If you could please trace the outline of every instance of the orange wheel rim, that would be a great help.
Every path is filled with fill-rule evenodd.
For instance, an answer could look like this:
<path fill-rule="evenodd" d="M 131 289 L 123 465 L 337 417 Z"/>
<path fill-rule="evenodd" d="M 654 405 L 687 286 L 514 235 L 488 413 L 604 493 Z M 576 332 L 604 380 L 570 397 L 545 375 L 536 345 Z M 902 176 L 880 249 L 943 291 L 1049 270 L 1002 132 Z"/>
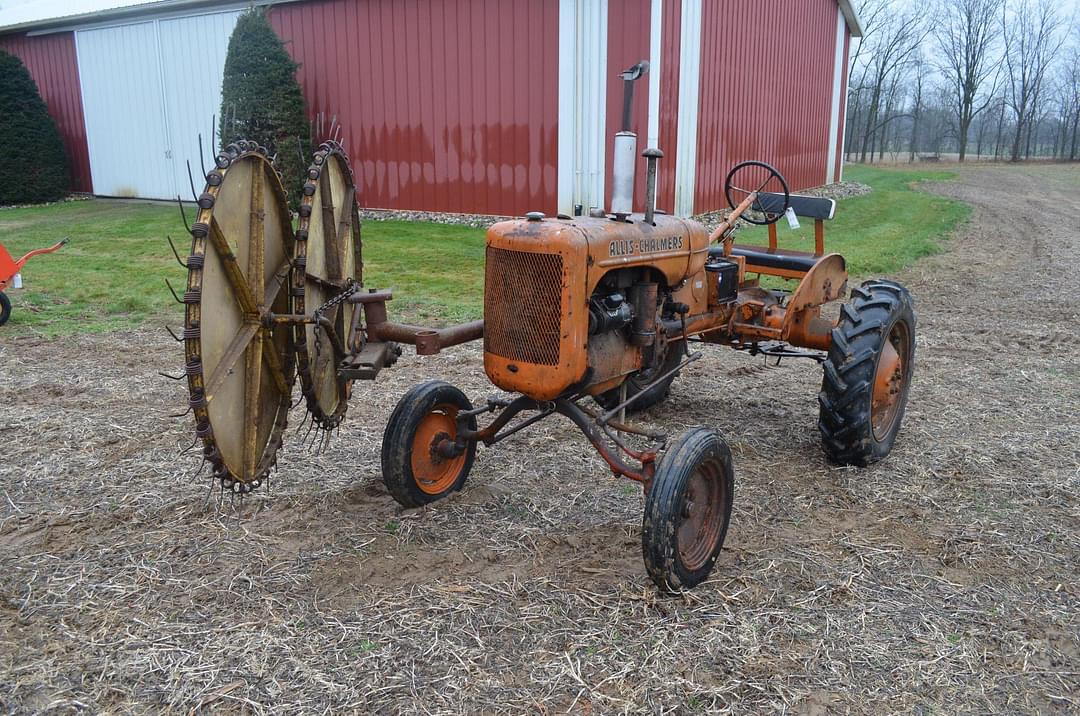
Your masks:
<path fill-rule="evenodd" d="M 412 445 L 411 468 L 417 487 L 426 494 L 437 495 L 444 493 L 455 483 L 465 465 L 466 457 L 464 453 L 453 458 L 446 458 L 437 451 L 438 446 L 443 440 L 454 441 L 457 433 L 456 424 L 457 408 L 451 405 L 440 404 L 436 406 L 422 419 L 415 432 Z"/>
<path fill-rule="evenodd" d="M 871 405 L 871 421 L 875 440 L 884 440 L 894 428 L 900 414 L 907 388 L 908 370 L 907 359 L 910 354 L 910 334 L 905 323 L 897 321 L 892 327 L 879 355 L 875 373 Z"/>

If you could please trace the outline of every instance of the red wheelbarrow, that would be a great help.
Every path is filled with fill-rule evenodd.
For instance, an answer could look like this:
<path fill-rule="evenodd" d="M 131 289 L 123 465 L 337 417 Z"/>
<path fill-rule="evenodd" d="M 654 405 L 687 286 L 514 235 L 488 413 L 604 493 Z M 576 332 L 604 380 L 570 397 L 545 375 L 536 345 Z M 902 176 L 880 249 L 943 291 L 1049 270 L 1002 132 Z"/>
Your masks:
<path fill-rule="evenodd" d="M 56 252 L 70 241 L 66 238 L 51 247 L 34 250 L 26 254 L 18 260 L 13 259 L 3 244 L 0 244 L 0 327 L 8 321 L 12 310 L 10 301 L 3 291 L 13 279 L 21 270 L 28 260 L 38 255 Z"/>

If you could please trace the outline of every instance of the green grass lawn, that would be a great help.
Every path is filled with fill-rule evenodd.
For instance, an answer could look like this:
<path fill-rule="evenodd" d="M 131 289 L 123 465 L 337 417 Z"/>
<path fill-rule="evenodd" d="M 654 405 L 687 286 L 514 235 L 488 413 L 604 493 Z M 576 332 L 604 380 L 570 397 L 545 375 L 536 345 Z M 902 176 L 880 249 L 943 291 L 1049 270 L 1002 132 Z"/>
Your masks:
<path fill-rule="evenodd" d="M 943 241 L 954 228 L 971 214 L 969 205 L 914 189 L 916 183 L 948 181 L 956 176 L 950 172 L 919 171 L 863 166 L 845 167 L 845 180 L 869 184 L 874 190 L 871 194 L 839 200 L 834 219 L 825 223 L 825 252 L 844 254 L 852 278 L 890 275 L 909 265 L 917 259 L 941 250 Z M 812 252 L 814 248 L 814 221 L 804 219 L 799 230 L 792 231 L 784 219 L 777 224 L 779 247 Z M 736 239 L 738 243 L 768 245 L 767 229 L 755 227 L 751 230 L 741 230 Z"/>
<path fill-rule="evenodd" d="M 154 203 L 96 200 L 0 211 L 0 240 L 15 257 L 70 235 L 72 242 L 58 253 L 33 259 L 23 272 L 25 289 L 8 291 L 14 305 L 13 317 L 0 333 L 9 336 L 31 333 L 52 336 L 130 328 L 151 320 L 177 327 L 183 322 L 183 308 L 175 303 L 164 284 L 166 277 L 182 292 L 186 274 L 172 256 L 164 237 L 172 235 L 182 255 L 188 253 L 188 241 L 176 207 Z M 364 225 L 365 284 L 395 291 L 390 315 L 399 320 L 451 323 L 478 318 L 482 312 L 484 231 L 478 229 L 425 223 L 368 221 Z M 943 238 L 969 214 L 967 205 L 914 190 L 913 184 L 922 181 L 948 181 L 952 174 L 851 166 L 845 178 L 873 185 L 873 194 L 840 201 L 835 220 L 826 224 L 826 249 L 845 254 L 852 276 L 888 275 L 941 247 Z M 781 221 L 780 246 L 808 250 L 813 249 L 813 223 L 805 222 L 802 231 L 792 232 Z M 737 241 L 745 243 L 767 243 L 764 230 L 743 231 Z"/>
<path fill-rule="evenodd" d="M 171 234 L 183 256 L 190 247 L 176 206 L 138 202 L 92 200 L 38 207 L 0 211 L 0 241 L 16 259 L 29 250 L 53 244 L 66 236 L 72 241 L 57 253 L 33 258 L 23 270 L 24 289 L 7 291 L 14 307 L 10 322 L 0 329 L 3 335 L 31 331 L 51 336 L 83 331 L 97 332 L 134 327 L 150 317 L 172 317 L 174 327 L 182 321 L 182 308 L 173 301 L 164 283 L 166 276 L 181 293 L 185 283 L 185 271 L 175 262 L 165 238 Z"/>
<path fill-rule="evenodd" d="M 189 252 L 190 243 L 176 207 L 158 203 L 96 200 L 0 211 L 0 241 L 16 259 L 31 249 L 53 244 L 67 235 L 73 240 L 58 253 L 32 258 L 23 271 L 24 289 L 7 291 L 14 305 L 11 321 L 0 329 L 0 335 L 38 334 L 53 336 L 131 328 L 150 320 L 176 328 L 183 323 L 183 308 L 174 301 L 165 284 L 167 278 L 179 293 L 183 293 L 187 275 L 172 255 L 165 236 L 172 236 L 182 257 Z M 370 221 L 363 226 L 366 285 L 391 288 L 397 296 L 390 307 L 395 319 L 456 322 L 478 318 L 482 311 L 484 230 L 424 223 Z"/>

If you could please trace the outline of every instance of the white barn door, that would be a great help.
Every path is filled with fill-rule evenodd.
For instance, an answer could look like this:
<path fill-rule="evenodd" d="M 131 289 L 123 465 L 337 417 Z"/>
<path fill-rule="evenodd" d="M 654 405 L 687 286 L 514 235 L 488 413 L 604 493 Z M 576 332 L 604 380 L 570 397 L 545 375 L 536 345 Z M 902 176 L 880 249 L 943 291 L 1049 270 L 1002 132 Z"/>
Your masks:
<path fill-rule="evenodd" d="M 211 168 L 216 149 L 211 142 L 217 131 L 213 123 L 220 111 L 223 71 L 229 40 L 240 11 L 159 20 L 158 32 L 163 82 L 165 115 L 168 119 L 169 143 L 172 151 L 174 179 L 177 190 L 184 199 L 189 199 L 192 191 L 186 164 L 190 162 L 196 192 L 201 192 L 205 183 L 201 177 L 198 139 L 201 133 L 204 161 L 207 169 Z"/>
<path fill-rule="evenodd" d="M 177 195 L 165 117 L 162 105 L 162 86 L 158 55 L 155 22 L 81 31 L 75 33 L 93 188 L 94 194 L 151 198 L 169 198 Z"/>
<path fill-rule="evenodd" d="M 186 163 L 190 160 L 196 193 L 204 187 L 199 154 L 199 135 L 202 134 L 203 158 L 209 170 L 215 150 L 212 144 L 214 119 L 220 108 L 222 76 L 229 39 L 240 11 L 230 11 L 152 20 L 123 26 L 76 31 L 76 39 L 94 194 L 109 196 L 127 196 L 156 199 L 192 198 Z"/>

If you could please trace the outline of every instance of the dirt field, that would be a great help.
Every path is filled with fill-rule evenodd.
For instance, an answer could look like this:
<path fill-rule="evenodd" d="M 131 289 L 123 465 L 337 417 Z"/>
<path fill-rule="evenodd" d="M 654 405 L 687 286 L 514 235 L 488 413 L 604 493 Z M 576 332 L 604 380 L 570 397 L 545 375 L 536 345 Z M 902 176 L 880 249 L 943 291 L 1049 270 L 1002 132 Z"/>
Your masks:
<path fill-rule="evenodd" d="M 732 530 L 711 581 L 685 597 L 661 598 L 649 582 L 640 559 L 641 496 L 636 486 L 614 480 L 568 422 L 555 419 L 480 455 L 465 492 L 424 510 L 401 512 L 381 485 L 377 460 L 381 433 L 395 400 L 413 383 L 438 376 L 460 385 L 476 400 L 491 393 L 472 348 L 429 359 L 408 358 L 376 385 L 358 385 L 347 422 L 323 455 L 306 452 L 292 430 L 272 489 L 237 506 L 208 492 L 191 453 L 180 455 L 193 436 L 191 421 L 168 418 L 187 402 L 184 387 L 157 377 L 157 370 L 179 371 L 182 351 L 159 330 L 56 341 L 0 339 L 0 711 L 128 711 L 442 713 L 1023 713 L 1080 712 L 1080 359 L 1075 342 L 1080 323 L 1080 169 L 1054 167 L 980 168 L 938 189 L 976 205 L 974 220 L 941 253 L 899 276 L 916 297 L 919 325 L 916 376 L 904 429 L 889 460 L 867 470 L 835 469 L 822 458 L 816 426 L 819 369 L 807 362 L 764 368 L 760 360 L 714 348 L 675 385 L 670 401 L 647 415 L 648 423 L 674 431 L 695 423 L 723 431 L 736 455 L 737 492 Z"/>

